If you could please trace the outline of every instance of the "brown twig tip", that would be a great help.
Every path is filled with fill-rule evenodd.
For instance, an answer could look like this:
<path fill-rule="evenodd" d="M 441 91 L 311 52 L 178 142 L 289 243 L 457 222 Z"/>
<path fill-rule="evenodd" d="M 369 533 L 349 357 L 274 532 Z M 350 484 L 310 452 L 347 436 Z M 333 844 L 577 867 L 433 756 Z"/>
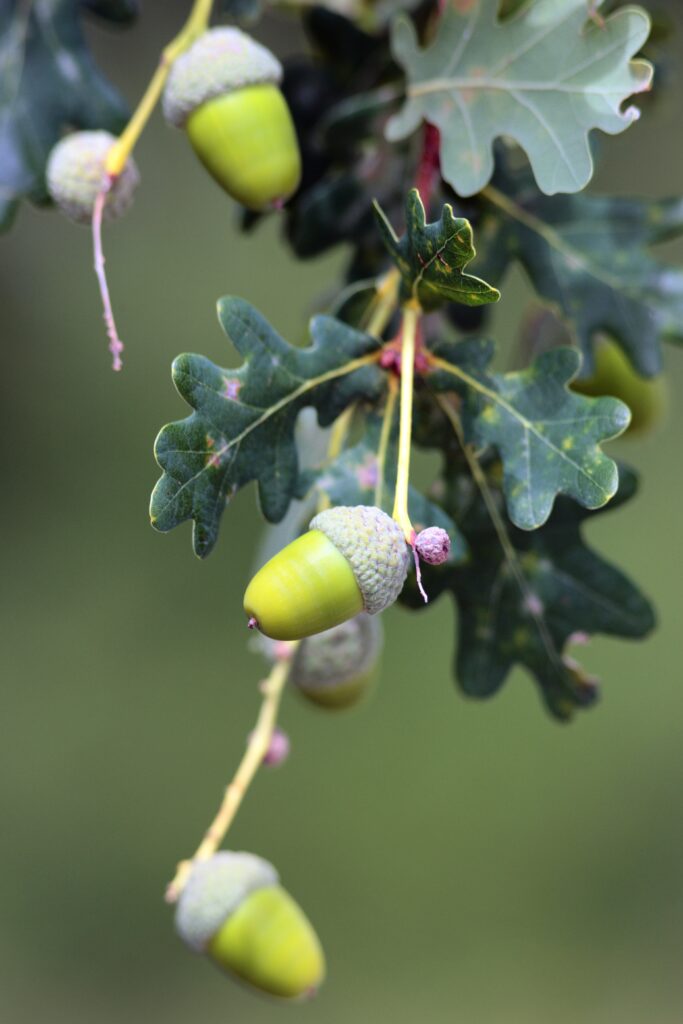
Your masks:
<path fill-rule="evenodd" d="M 258 629 L 258 623 L 257 619 L 252 615 L 248 620 L 247 626 L 251 630 Z"/>

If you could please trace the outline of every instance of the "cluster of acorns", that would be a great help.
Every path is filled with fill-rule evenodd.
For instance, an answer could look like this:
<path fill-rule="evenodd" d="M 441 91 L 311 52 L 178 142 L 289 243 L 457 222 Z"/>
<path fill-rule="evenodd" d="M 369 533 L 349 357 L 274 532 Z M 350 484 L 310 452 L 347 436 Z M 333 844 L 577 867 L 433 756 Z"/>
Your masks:
<path fill-rule="evenodd" d="M 338 506 L 321 512 L 312 519 L 309 530 L 284 548 L 260 569 L 248 586 L 243 604 L 251 625 L 268 637 L 268 654 L 278 657 L 278 643 L 301 640 L 291 654 L 289 681 L 305 698 L 324 708 L 334 710 L 351 707 L 364 697 L 375 675 L 383 637 L 377 615 L 395 601 L 404 584 L 411 559 L 402 529 L 380 508 Z M 309 921 L 282 886 L 272 865 L 252 854 L 223 851 L 195 865 L 177 904 L 176 929 L 191 949 L 207 954 L 217 965 L 268 994 L 288 998 L 304 998 L 316 991 L 324 978 L 325 964 L 321 945 Z M 446 531 L 432 527 L 417 535 L 416 549 L 426 561 L 436 565 L 447 559 L 451 545 Z M 282 734 L 275 734 L 278 750 L 285 750 Z"/>
<path fill-rule="evenodd" d="M 217 182 L 240 203 L 254 211 L 280 207 L 297 189 L 301 173 L 301 160 L 293 121 L 279 86 L 283 71 L 281 64 L 270 51 L 236 28 L 218 27 L 203 33 L 173 64 L 164 90 L 163 107 L 166 120 L 173 126 L 184 128 L 198 157 Z M 79 131 L 66 136 L 52 149 L 47 168 L 47 188 L 53 200 L 68 217 L 83 224 L 90 220 L 97 195 L 109 186 L 104 214 L 109 219 L 116 219 L 128 209 L 139 177 L 134 161 L 129 157 L 122 173 L 110 182 L 106 172 L 106 157 L 116 139 L 106 131 Z"/>

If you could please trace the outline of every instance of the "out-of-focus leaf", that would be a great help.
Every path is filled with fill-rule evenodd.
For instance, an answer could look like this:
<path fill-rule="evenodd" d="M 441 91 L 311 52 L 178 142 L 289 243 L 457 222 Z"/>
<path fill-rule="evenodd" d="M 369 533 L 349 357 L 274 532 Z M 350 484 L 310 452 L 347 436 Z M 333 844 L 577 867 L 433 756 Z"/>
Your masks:
<path fill-rule="evenodd" d="M 316 408 L 321 426 L 329 425 L 349 404 L 361 398 L 375 398 L 384 386 L 384 374 L 367 357 L 377 346 L 376 340 L 329 317 L 315 317 L 311 324 L 312 347 L 302 350 L 289 345 L 253 307 L 243 300 L 229 297 L 219 300 L 218 313 L 223 329 L 245 361 L 237 370 L 223 369 L 201 355 L 180 355 L 173 363 L 173 378 L 178 392 L 195 410 L 187 419 L 164 426 L 157 439 L 154 456 L 164 472 L 153 492 L 150 512 L 153 526 L 166 532 L 187 519 L 194 519 L 193 546 L 199 557 L 209 554 L 216 541 L 222 512 L 236 492 L 251 481 L 257 481 L 261 509 L 268 520 L 275 523 L 283 517 L 295 492 L 299 471 L 294 432 L 298 412 L 307 405 Z"/>
<path fill-rule="evenodd" d="M 639 115 L 636 107 L 621 108 L 628 96 L 649 89 L 653 70 L 647 62 L 630 60 L 646 42 L 651 25 L 646 11 L 630 5 L 598 23 L 588 20 L 587 0 L 539 0 L 526 4 L 518 14 L 500 23 L 497 18 L 499 0 L 476 0 L 448 5 L 433 40 L 422 50 L 414 27 L 405 17 L 395 21 L 391 44 L 397 62 L 405 69 L 408 79 L 406 104 L 387 124 L 387 136 L 391 141 L 407 137 L 426 119 L 441 132 L 441 169 L 444 177 L 462 197 L 474 195 L 488 183 L 493 172 L 492 144 L 504 134 L 519 143 L 527 154 L 540 189 L 547 194 L 581 191 L 592 177 L 593 167 L 588 132 L 596 128 L 613 135 L 624 131 Z"/>
<path fill-rule="evenodd" d="M 24 3 L 19 0 L 0 0 L 0 227 L 9 225 L 17 201 L 26 196 L 38 204 L 47 200 L 44 175 L 48 154 L 66 128 L 87 129 L 105 129 L 117 134 L 124 127 L 128 113 L 125 102 L 99 71 L 87 47 L 81 24 L 81 13 L 87 7 L 110 21 L 129 22 L 135 13 L 135 4 L 117 0 L 84 3 L 79 0 L 52 0 L 48 3 Z"/>
<path fill-rule="evenodd" d="M 531 534 L 506 526 L 511 551 L 503 551 L 484 500 L 471 477 L 459 473 L 449 484 L 446 505 L 462 529 L 471 554 L 466 564 L 440 568 L 423 567 L 424 582 L 432 600 L 445 591 L 451 591 L 457 607 L 457 644 L 454 668 L 459 687 L 469 696 L 483 698 L 496 694 L 515 665 L 523 666 L 537 682 L 548 710 L 559 720 L 569 720 L 577 709 L 590 706 L 597 697 L 597 681 L 581 668 L 568 651 L 574 635 L 588 636 L 600 633 L 632 639 L 643 638 L 656 624 L 652 606 L 635 585 L 621 572 L 584 543 L 580 527 L 591 515 L 566 498 L 559 499 L 548 523 Z M 622 466 L 619 491 L 610 508 L 629 500 L 637 487 L 634 474 Z M 503 500 L 498 485 L 498 467 L 494 464 L 487 469 L 489 491 L 500 516 L 504 518 Z M 415 609 L 423 606 L 420 596 L 411 579 L 400 598 Z"/>
<path fill-rule="evenodd" d="M 382 423 L 380 415 L 372 414 L 365 420 L 363 437 L 356 445 L 347 449 L 330 464 L 301 475 L 298 493 L 302 496 L 313 487 L 327 495 L 334 505 L 376 505 L 379 470 L 378 456 Z M 465 543 L 453 520 L 440 506 L 423 495 L 419 490 L 410 485 L 408 496 L 409 515 L 417 532 L 429 526 L 439 526 L 448 533 L 451 541 L 450 563 L 463 560 L 466 553 Z M 396 478 L 397 450 L 397 429 L 393 424 L 384 467 L 384 482 L 381 494 L 381 505 L 389 512 L 393 506 Z"/>
<path fill-rule="evenodd" d="M 587 398 L 570 390 L 567 385 L 578 373 L 581 357 L 575 348 L 563 347 L 544 353 L 526 370 L 503 374 L 486 373 L 482 348 L 477 364 L 472 359 L 476 343 L 445 343 L 433 346 L 435 371 L 429 376 L 433 388 L 459 390 L 464 396 L 463 421 L 468 441 L 483 446 L 492 445 L 499 454 L 504 467 L 504 489 L 509 516 L 514 524 L 524 530 L 535 530 L 548 519 L 557 494 L 566 494 L 588 509 L 600 508 L 615 494 L 618 484 L 617 465 L 600 450 L 600 443 L 619 435 L 628 425 L 630 418 L 628 407 L 615 398 Z"/>
<path fill-rule="evenodd" d="M 252 23 L 258 20 L 263 12 L 263 4 L 262 0 L 221 0 L 221 9 L 223 14 L 229 19 L 237 22 Z"/>
<path fill-rule="evenodd" d="M 500 293 L 481 279 L 464 273 L 464 268 L 474 259 L 475 253 L 471 226 L 467 220 L 455 217 L 449 204 L 444 205 L 439 222 L 427 224 L 423 205 L 418 190 L 411 189 L 406 202 L 406 232 L 399 240 L 381 207 L 375 202 L 376 218 L 385 244 L 401 273 L 403 297 L 415 299 L 425 311 L 433 309 L 448 301 L 473 306 L 499 301 Z"/>
<path fill-rule="evenodd" d="M 592 373 L 594 337 L 602 330 L 614 337 L 639 373 L 648 377 L 661 372 L 660 339 L 683 343 L 683 270 L 656 261 L 651 254 L 649 246 L 683 235 L 683 199 L 650 200 L 589 195 L 545 197 L 538 193 L 528 172 L 503 170 L 484 194 L 486 212 L 479 229 L 483 255 L 476 268 L 499 281 L 512 261 L 520 260 L 539 294 L 559 308 L 584 355 L 583 375 Z"/>

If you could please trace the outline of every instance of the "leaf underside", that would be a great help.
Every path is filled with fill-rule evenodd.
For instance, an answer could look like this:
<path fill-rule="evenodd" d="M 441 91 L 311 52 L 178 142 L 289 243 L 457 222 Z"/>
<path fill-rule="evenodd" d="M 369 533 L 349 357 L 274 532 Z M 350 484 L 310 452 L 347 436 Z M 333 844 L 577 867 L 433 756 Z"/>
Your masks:
<path fill-rule="evenodd" d="M 490 181 L 493 171 L 493 142 L 504 135 L 514 139 L 527 153 L 539 188 L 547 194 L 579 191 L 591 180 L 593 169 L 588 133 L 595 128 L 612 135 L 620 133 L 637 119 L 639 112 L 633 105 L 622 110 L 625 99 L 650 87 L 653 69 L 647 61 L 630 59 L 641 49 L 651 31 L 649 15 L 635 6 L 624 7 L 598 24 L 588 18 L 587 0 L 537 0 L 524 6 L 515 17 L 498 22 L 499 0 L 478 0 L 448 5 L 433 40 L 422 50 L 414 26 L 405 16 L 393 23 L 392 48 L 395 58 L 407 74 L 407 99 L 402 109 L 388 121 L 387 136 L 392 142 L 407 137 L 425 120 L 437 127 L 441 135 L 441 167 L 443 176 L 461 197 L 476 195 Z"/>

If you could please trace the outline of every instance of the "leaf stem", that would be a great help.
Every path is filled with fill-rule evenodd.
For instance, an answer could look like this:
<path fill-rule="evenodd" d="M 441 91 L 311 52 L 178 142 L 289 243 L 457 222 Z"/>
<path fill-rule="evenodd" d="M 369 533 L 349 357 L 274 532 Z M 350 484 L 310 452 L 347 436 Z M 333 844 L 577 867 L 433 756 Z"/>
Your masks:
<path fill-rule="evenodd" d="M 375 337 L 380 338 L 398 303 L 398 292 L 400 281 L 400 274 L 397 268 L 392 268 L 379 282 L 374 302 L 374 309 L 364 328 L 365 332 Z"/>
<path fill-rule="evenodd" d="M 396 377 L 392 374 L 388 377 L 388 390 L 383 417 L 377 454 L 377 478 L 375 487 L 374 504 L 378 509 L 382 507 L 386 459 L 398 394 L 398 385 Z"/>
<path fill-rule="evenodd" d="M 403 530 L 407 543 L 413 544 L 415 532 L 408 514 L 408 496 L 412 427 L 412 416 L 416 338 L 421 307 L 410 301 L 403 310 L 401 345 L 400 424 L 396 486 L 394 506 L 392 516 Z"/>
<path fill-rule="evenodd" d="M 262 686 L 263 700 L 254 730 L 247 744 L 247 748 L 233 777 L 226 789 L 219 809 L 192 857 L 179 863 L 174 877 L 166 889 L 165 899 L 169 903 L 176 902 L 186 884 L 195 862 L 207 859 L 215 853 L 222 843 L 233 821 L 245 795 L 258 770 L 269 747 L 276 723 L 281 699 L 291 668 L 293 654 L 297 644 L 289 644 L 287 656 L 276 661 Z"/>
<path fill-rule="evenodd" d="M 184 26 L 174 39 L 163 49 L 158 66 L 128 124 L 108 153 L 105 167 L 110 178 L 116 178 L 122 171 L 161 96 L 167 78 L 174 61 L 207 29 L 214 0 L 194 0 L 190 13 Z"/>
<path fill-rule="evenodd" d="M 443 396 L 436 396 L 436 400 L 453 428 L 473 478 L 480 492 L 504 555 L 505 561 L 522 594 L 525 609 L 537 626 L 542 642 L 551 661 L 561 665 L 562 660 L 556 648 L 542 615 L 542 603 L 530 586 L 525 575 L 503 519 L 485 475 L 471 445 L 466 443 L 462 424 L 457 412 Z"/>

